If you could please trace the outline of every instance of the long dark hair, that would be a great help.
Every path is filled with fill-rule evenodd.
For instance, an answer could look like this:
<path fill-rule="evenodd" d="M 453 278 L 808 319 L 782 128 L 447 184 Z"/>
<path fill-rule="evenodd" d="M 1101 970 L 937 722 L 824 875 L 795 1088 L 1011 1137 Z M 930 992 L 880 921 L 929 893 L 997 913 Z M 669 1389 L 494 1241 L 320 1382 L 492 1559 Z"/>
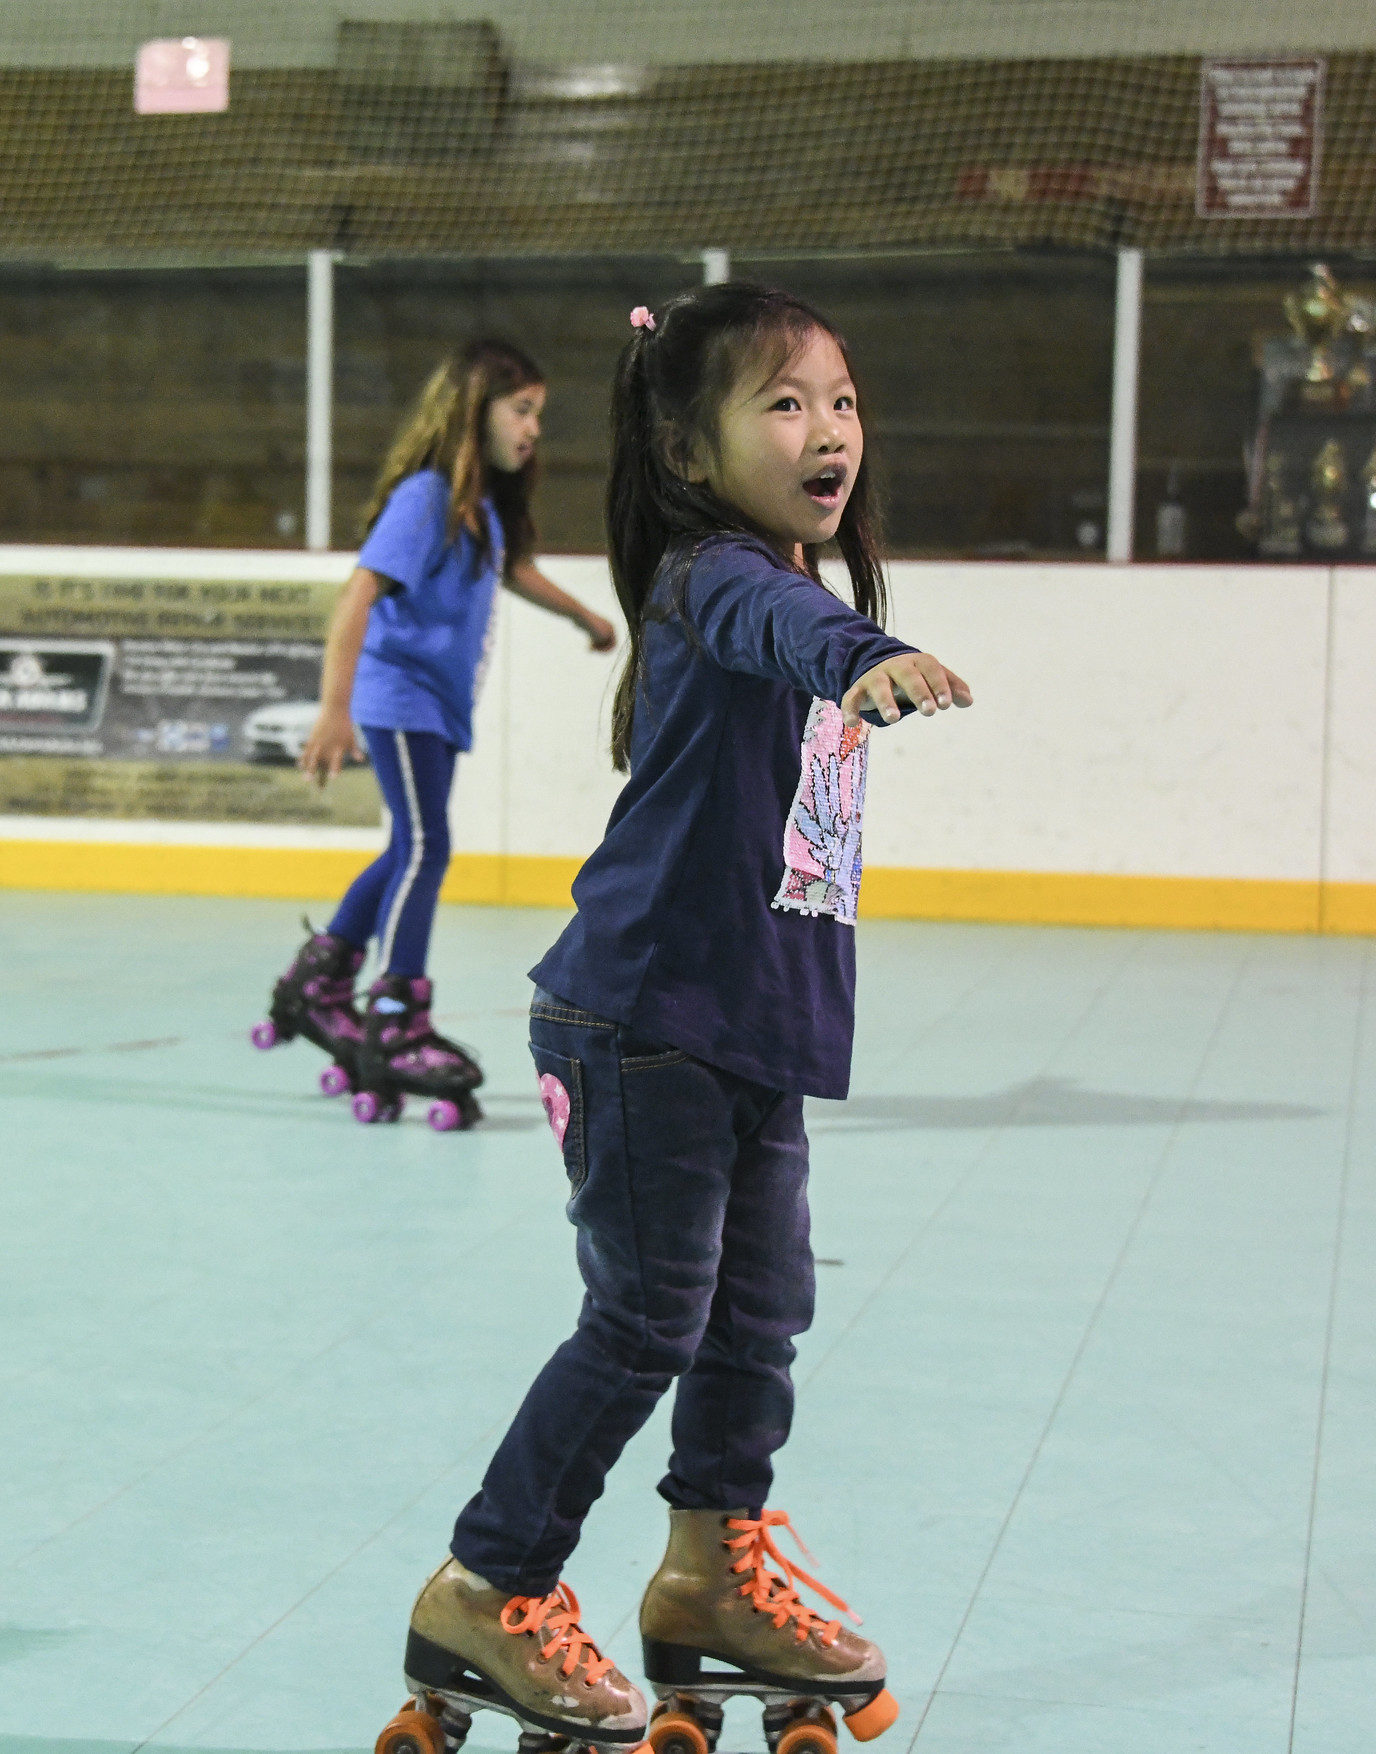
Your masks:
<path fill-rule="evenodd" d="M 536 534 L 529 504 L 538 469 L 534 452 L 518 471 L 500 471 L 485 463 L 483 452 L 487 412 L 492 401 L 545 382 L 544 374 L 530 357 L 508 341 L 484 337 L 444 360 L 428 379 L 393 440 L 361 518 L 363 536 L 371 530 L 393 490 L 403 478 L 422 469 L 436 469 L 451 482 L 448 528 L 451 541 L 466 527 L 485 550 L 489 534 L 478 510 L 484 494 L 490 497 L 503 529 L 507 569 L 534 554 Z"/>
<path fill-rule="evenodd" d="M 630 634 L 628 657 L 617 687 L 613 711 L 612 757 L 618 771 L 628 769 L 632 725 L 644 670 L 644 634 L 647 618 L 666 613 L 662 596 L 651 610 L 651 595 L 664 565 L 672 568 L 667 607 L 680 606 L 695 548 L 712 535 L 737 534 L 770 545 L 767 536 L 705 484 L 687 480 L 685 466 L 690 455 L 719 453 L 719 413 L 743 369 L 757 370 L 767 382 L 817 330 L 834 340 L 851 367 L 845 340 L 832 323 L 813 308 L 784 291 L 732 281 L 680 294 L 656 313 L 654 329 L 638 327 L 619 359 L 611 408 L 611 466 L 606 498 L 606 523 L 611 575 Z M 848 568 L 856 608 L 881 624 L 887 613 L 887 595 L 878 546 L 872 477 L 863 456 L 834 540 Z M 817 549 L 804 549 L 807 573 L 820 582 Z"/>

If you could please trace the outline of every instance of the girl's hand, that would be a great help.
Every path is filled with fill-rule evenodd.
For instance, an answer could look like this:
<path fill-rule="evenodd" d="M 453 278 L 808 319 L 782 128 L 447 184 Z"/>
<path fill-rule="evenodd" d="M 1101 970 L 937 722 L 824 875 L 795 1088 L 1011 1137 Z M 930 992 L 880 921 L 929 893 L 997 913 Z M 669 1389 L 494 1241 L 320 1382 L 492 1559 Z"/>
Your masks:
<path fill-rule="evenodd" d="M 926 653 L 906 653 L 883 661 L 861 676 L 843 697 L 841 705 L 845 726 L 859 725 L 864 711 L 876 711 L 887 724 L 895 722 L 901 717 L 900 702 L 911 705 L 927 717 L 952 705 L 967 707 L 972 704 L 972 692 L 962 679 Z"/>
<path fill-rule="evenodd" d="M 349 713 L 327 708 L 322 710 L 305 743 L 299 761 L 299 768 L 323 788 L 330 778 L 338 775 L 346 759 L 351 758 L 361 762 L 364 757 Z"/>
<path fill-rule="evenodd" d="M 592 651 L 607 652 L 615 648 L 617 641 L 616 631 L 613 624 L 588 610 L 580 622 L 589 638 Z"/>

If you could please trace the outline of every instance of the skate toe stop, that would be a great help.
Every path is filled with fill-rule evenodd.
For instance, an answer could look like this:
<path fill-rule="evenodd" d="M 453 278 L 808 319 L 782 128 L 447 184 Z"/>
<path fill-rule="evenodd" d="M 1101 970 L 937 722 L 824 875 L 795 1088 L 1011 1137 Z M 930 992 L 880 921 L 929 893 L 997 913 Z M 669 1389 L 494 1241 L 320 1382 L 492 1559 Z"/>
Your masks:
<path fill-rule="evenodd" d="M 853 1736 L 860 1741 L 867 1741 L 875 1738 L 890 1728 L 900 1714 L 898 1702 L 886 1687 L 874 1698 L 856 1712 L 845 1716 L 843 1720 Z"/>

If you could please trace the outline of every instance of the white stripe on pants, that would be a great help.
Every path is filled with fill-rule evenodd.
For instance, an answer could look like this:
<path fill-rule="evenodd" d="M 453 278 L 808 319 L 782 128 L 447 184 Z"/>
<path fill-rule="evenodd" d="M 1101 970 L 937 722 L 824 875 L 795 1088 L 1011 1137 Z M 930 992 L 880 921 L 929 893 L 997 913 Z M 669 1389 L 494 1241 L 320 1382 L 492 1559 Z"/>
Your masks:
<path fill-rule="evenodd" d="M 380 940 L 379 951 L 379 966 L 385 974 L 390 962 L 395 935 L 401 915 L 423 861 L 425 842 L 424 831 L 405 732 L 394 730 L 392 733 L 402 777 L 407 808 L 410 819 L 413 844 L 407 868 L 398 887 Z"/>

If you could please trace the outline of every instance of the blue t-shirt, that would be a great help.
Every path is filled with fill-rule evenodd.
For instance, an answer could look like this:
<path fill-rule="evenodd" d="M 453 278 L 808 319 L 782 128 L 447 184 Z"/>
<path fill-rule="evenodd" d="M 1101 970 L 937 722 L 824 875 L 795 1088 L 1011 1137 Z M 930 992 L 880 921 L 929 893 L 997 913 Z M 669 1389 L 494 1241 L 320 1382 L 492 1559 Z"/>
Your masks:
<path fill-rule="evenodd" d="M 358 562 L 401 587 L 378 598 L 370 614 L 352 693 L 352 716 L 359 725 L 437 733 L 461 751 L 471 749 L 473 705 L 487 647 L 496 590 L 504 565 L 503 528 L 489 500 L 481 504 L 490 537 L 486 553 L 466 527 L 452 541 L 447 530 L 451 485 L 440 472 L 426 468 L 403 479 L 392 492 L 358 555 Z"/>
<path fill-rule="evenodd" d="M 692 562 L 680 616 L 672 610 L 663 578 L 654 595 L 666 618 L 646 622 L 644 680 L 635 712 L 629 778 L 614 808 L 604 839 L 573 883 L 577 915 L 531 974 L 537 983 L 569 1001 L 773 1089 L 838 1099 L 848 1093 L 854 1021 L 854 941 L 868 726 L 844 728 L 838 702 L 858 677 L 886 657 L 912 650 L 758 544 L 725 536 L 702 544 Z"/>

